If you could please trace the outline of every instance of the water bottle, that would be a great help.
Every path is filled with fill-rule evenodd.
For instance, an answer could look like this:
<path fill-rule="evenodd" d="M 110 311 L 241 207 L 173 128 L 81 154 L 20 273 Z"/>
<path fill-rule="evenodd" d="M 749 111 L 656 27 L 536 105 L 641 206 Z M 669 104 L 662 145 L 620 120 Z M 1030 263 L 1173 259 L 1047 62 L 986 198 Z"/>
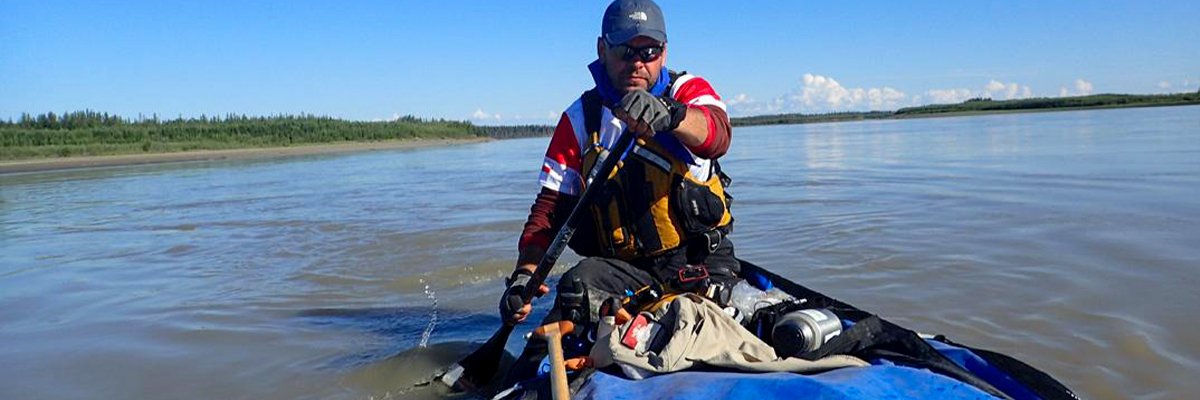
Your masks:
<path fill-rule="evenodd" d="M 729 302 L 729 306 L 735 308 L 739 314 L 747 318 L 754 315 L 755 311 L 759 309 L 777 304 L 789 300 L 794 300 L 794 298 L 781 290 L 774 288 L 765 291 L 758 289 L 746 281 L 741 280 L 732 288 Z"/>
<path fill-rule="evenodd" d="M 780 317 L 777 321 L 772 331 L 773 346 L 780 357 L 790 357 L 818 349 L 825 343 L 842 332 L 841 321 L 835 314 L 826 309 L 805 309 L 790 312 Z"/>

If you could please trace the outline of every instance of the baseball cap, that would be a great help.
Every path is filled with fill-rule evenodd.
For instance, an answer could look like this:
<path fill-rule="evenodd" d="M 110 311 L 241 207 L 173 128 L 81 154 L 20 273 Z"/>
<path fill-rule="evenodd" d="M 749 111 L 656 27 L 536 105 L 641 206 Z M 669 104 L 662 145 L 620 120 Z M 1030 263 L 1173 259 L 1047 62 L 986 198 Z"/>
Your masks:
<path fill-rule="evenodd" d="M 645 36 L 664 43 L 666 42 L 665 22 L 660 7 L 651 0 L 616 0 L 608 6 L 604 15 L 602 26 L 602 36 L 609 45 L 620 45 L 638 36 Z"/>

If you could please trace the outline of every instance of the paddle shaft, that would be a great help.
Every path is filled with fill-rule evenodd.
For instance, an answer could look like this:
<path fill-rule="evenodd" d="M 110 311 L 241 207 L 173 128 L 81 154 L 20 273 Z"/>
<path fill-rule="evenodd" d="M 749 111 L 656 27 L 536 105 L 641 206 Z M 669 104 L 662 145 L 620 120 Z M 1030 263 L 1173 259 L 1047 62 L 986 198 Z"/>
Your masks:
<path fill-rule="evenodd" d="M 618 137 L 613 147 L 603 159 L 602 163 L 596 168 L 589 172 L 585 189 L 560 230 L 539 262 L 529 285 L 527 285 L 521 297 L 524 304 L 529 304 L 569 243 L 576 231 L 579 219 L 587 213 L 587 209 L 602 190 L 622 156 L 632 144 L 636 134 L 627 130 Z"/>
<path fill-rule="evenodd" d="M 518 309 L 531 302 L 575 233 L 578 220 L 587 213 L 587 209 L 602 190 L 616 166 L 624 154 L 631 146 L 637 134 L 627 129 L 621 133 L 611 149 L 604 155 L 601 163 L 590 171 L 584 190 L 568 217 L 538 264 L 529 283 L 525 287 L 520 299 L 522 304 L 509 304 Z M 514 329 L 514 325 L 503 324 L 484 345 L 463 359 L 438 379 L 455 389 L 463 387 L 464 379 L 476 385 L 491 379 L 499 365 L 507 341 Z"/>

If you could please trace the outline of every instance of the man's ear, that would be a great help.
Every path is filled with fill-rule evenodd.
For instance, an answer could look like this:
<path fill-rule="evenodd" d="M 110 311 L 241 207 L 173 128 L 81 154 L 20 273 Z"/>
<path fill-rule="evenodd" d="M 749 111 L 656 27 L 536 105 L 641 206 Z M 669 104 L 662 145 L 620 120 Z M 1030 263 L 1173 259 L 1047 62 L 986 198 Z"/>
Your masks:
<path fill-rule="evenodd" d="M 603 64 L 605 59 L 604 54 L 606 50 L 606 46 L 604 42 L 603 37 L 597 37 L 597 56 L 599 61 Z"/>

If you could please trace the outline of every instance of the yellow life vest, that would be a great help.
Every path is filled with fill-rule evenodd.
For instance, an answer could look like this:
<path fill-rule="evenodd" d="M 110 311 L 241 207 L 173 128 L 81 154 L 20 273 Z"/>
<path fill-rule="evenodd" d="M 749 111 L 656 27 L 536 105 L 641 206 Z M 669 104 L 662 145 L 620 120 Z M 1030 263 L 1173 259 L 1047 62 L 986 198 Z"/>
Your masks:
<path fill-rule="evenodd" d="M 598 198 L 590 207 L 598 241 L 599 255 L 627 260 L 658 255 L 686 244 L 692 238 L 730 225 L 733 219 L 729 211 L 729 199 L 725 191 L 724 177 L 714 159 L 708 179 L 700 182 L 690 171 L 687 163 L 665 148 L 658 140 L 638 138 L 626 157 L 618 163 Z M 603 161 L 601 157 L 622 155 L 611 154 L 600 144 L 599 133 L 601 109 L 599 95 L 593 90 L 584 94 L 582 102 L 586 133 L 591 138 L 582 158 L 582 172 L 589 173 Z"/>

